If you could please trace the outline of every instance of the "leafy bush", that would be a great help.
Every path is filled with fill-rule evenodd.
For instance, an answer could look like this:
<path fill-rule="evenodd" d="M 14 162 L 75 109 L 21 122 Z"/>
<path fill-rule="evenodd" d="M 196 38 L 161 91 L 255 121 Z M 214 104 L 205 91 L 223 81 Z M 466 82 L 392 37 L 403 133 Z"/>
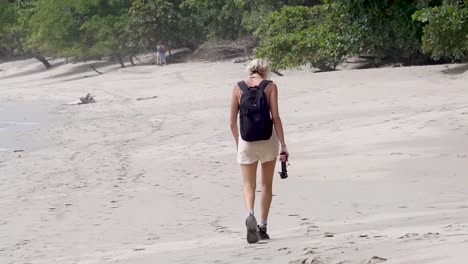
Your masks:
<path fill-rule="evenodd" d="M 349 21 L 354 27 L 359 28 L 360 48 L 362 53 L 366 53 L 375 56 L 378 60 L 385 59 L 401 60 L 402 59 L 411 60 L 419 55 L 421 43 L 420 38 L 422 32 L 420 23 L 412 20 L 411 15 L 421 6 L 427 6 L 431 1 L 397 0 L 338 0 L 346 11 L 345 11 L 350 17 Z"/>
<path fill-rule="evenodd" d="M 422 48 L 423 52 L 430 54 L 433 59 L 438 60 L 444 58 L 458 60 L 468 60 L 468 6 L 461 1 L 444 1 L 443 5 L 441 6 L 430 8 L 426 8 L 418 11 L 413 15 L 413 19 L 419 21 L 426 23 L 423 29 L 424 34 L 422 37 Z"/>
<path fill-rule="evenodd" d="M 25 26 L 24 27 L 27 38 L 26 48 L 32 50 L 40 52 L 47 55 L 52 55 L 65 56 L 74 55 L 73 50 L 77 47 L 80 34 L 79 14 L 77 12 L 77 5 L 68 0 L 60 1 L 46 0 L 35 1 L 33 5 L 29 6 L 23 17 Z"/>
<path fill-rule="evenodd" d="M 324 4 L 311 7 L 283 7 L 281 11 L 271 13 L 268 17 L 262 24 L 256 33 L 261 39 L 260 45 L 256 50 L 256 56 L 267 58 L 276 70 L 298 67 L 305 64 L 309 64 L 312 66 L 324 71 L 333 70 L 339 64 L 350 54 L 354 53 L 357 40 L 353 33 L 354 29 L 346 22 L 347 16 L 343 14 L 343 10 L 339 4 Z"/>
<path fill-rule="evenodd" d="M 6 0 L 0 0 L 0 56 L 5 55 L 9 55 L 13 52 L 15 39 L 14 33 L 12 31 L 15 26 L 16 26 L 17 22 L 18 11 L 16 5 L 10 3 Z"/>

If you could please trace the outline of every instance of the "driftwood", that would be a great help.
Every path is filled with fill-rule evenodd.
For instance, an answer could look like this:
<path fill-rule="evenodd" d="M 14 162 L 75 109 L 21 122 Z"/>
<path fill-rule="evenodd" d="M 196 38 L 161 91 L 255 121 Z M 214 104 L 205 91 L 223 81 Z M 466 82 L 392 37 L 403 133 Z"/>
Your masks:
<path fill-rule="evenodd" d="M 138 98 L 135 100 L 139 101 L 153 99 L 158 98 L 158 96 L 151 96 L 153 97 L 148 97 Z"/>
<path fill-rule="evenodd" d="M 203 59 L 214 61 L 230 59 L 242 57 L 248 57 L 252 52 L 258 40 L 250 38 L 245 39 L 236 41 L 216 41 L 208 42 L 202 45 L 194 54 L 194 58 Z"/>
<path fill-rule="evenodd" d="M 81 97 L 80 100 L 81 102 L 78 104 L 84 104 L 95 103 L 95 101 L 93 97 L 89 92 L 85 97 Z"/>
<path fill-rule="evenodd" d="M 143 60 L 142 62 L 136 55 L 134 56 L 136 60 L 137 60 L 141 63 L 144 64 Z"/>
<path fill-rule="evenodd" d="M 236 58 L 238 59 L 234 59 L 233 63 L 243 63 L 247 61 L 251 60 L 251 58 Z"/>

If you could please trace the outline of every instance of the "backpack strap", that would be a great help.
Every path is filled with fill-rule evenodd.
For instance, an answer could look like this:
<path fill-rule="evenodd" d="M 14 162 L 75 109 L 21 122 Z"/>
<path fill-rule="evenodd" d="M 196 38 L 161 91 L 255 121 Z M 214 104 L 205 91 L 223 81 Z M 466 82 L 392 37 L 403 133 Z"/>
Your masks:
<path fill-rule="evenodd" d="M 241 81 L 237 83 L 239 84 L 238 85 L 242 91 L 243 92 L 244 92 L 248 91 L 249 88 L 245 82 L 246 81 Z"/>
<path fill-rule="evenodd" d="M 266 87 L 273 81 L 267 80 L 263 80 L 259 83 L 258 87 L 262 90 L 266 89 Z M 245 82 L 246 81 L 241 81 L 237 83 L 241 90 L 244 92 L 248 91 L 249 87 L 248 86 Z"/>
<path fill-rule="evenodd" d="M 263 90 L 267 88 L 266 87 L 273 81 L 269 80 L 262 80 L 260 84 L 259 83 L 258 87 Z"/>

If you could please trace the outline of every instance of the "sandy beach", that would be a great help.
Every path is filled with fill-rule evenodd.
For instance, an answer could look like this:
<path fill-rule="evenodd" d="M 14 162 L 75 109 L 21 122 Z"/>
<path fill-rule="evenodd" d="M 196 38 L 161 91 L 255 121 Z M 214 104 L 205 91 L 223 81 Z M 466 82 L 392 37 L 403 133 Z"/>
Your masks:
<path fill-rule="evenodd" d="M 343 71 L 314 73 L 310 69 L 285 71 L 283 77 L 271 76 L 279 86 L 280 108 L 290 153 L 289 179 L 282 180 L 275 174 L 273 202 L 269 222 L 270 241 L 250 245 L 246 244 L 240 170 L 235 160 L 235 145 L 229 129 L 229 102 L 233 85 L 245 76 L 245 64 L 228 62 L 197 62 L 159 66 L 138 66 L 121 69 L 118 65 L 103 64 L 99 69 L 105 74 L 99 75 L 83 63 L 67 64 L 60 60 L 53 61 L 57 66 L 46 71 L 36 59 L 0 63 L 0 264 L 98 264 L 209 263 L 372 264 L 376 263 L 447 264 L 468 264 L 468 72 L 462 64 Z M 76 105 L 76 101 L 88 93 L 94 96 L 96 104 Z"/>

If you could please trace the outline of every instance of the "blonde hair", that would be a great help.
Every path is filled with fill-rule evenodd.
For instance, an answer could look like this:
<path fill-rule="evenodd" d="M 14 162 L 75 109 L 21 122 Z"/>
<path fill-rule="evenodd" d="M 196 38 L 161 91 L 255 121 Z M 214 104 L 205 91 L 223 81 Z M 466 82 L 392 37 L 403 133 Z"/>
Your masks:
<path fill-rule="evenodd" d="M 246 69 L 247 73 L 251 76 L 258 75 L 264 79 L 267 79 L 269 76 L 271 72 L 271 71 L 270 67 L 266 60 L 260 59 L 255 59 L 250 62 Z"/>

